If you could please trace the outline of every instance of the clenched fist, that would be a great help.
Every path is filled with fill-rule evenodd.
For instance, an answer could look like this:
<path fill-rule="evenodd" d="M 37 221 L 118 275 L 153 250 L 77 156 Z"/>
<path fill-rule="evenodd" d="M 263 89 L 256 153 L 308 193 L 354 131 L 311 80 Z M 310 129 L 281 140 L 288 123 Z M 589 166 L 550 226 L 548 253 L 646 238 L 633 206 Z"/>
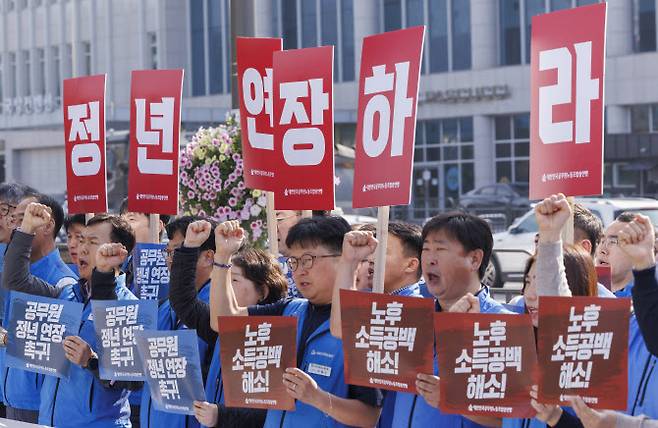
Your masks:
<path fill-rule="evenodd" d="M 232 220 L 234 221 L 227 221 L 220 224 L 215 228 L 215 234 L 216 254 L 222 257 L 229 257 L 238 252 L 245 238 L 245 232 L 238 221 Z"/>
<path fill-rule="evenodd" d="M 187 248 L 198 248 L 207 240 L 210 235 L 211 228 L 211 224 L 207 221 L 203 220 L 199 220 L 192 223 L 187 228 L 185 236 L 184 245 Z"/>
<path fill-rule="evenodd" d="M 128 254 L 127 250 L 122 244 L 116 243 L 107 243 L 100 246 L 97 251 L 95 259 L 96 265 L 96 269 L 100 272 L 106 273 L 113 272 L 115 268 L 119 268 L 122 264 Z"/>
<path fill-rule="evenodd" d="M 351 231 L 346 234 L 343 241 L 342 253 L 341 258 L 341 262 L 353 264 L 355 266 L 360 262 L 375 252 L 378 242 L 374 237 L 373 233 L 368 231 Z"/>
<path fill-rule="evenodd" d="M 20 230 L 26 233 L 34 234 L 39 228 L 47 226 L 51 221 L 51 209 L 45 205 L 34 202 L 32 202 L 27 207 L 25 211 Z"/>

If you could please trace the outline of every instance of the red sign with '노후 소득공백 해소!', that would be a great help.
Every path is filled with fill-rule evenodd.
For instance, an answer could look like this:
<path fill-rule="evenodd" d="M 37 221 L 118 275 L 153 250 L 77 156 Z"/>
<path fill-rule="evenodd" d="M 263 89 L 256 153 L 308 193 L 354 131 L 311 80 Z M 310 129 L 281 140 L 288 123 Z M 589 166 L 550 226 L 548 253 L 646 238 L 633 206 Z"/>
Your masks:
<path fill-rule="evenodd" d="M 607 2 L 575 8 L 532 17 L 531 70 L 530 177 L 530 199 L 540 199 L 561 192 L 570 196 L 599 195 L 603 189 L 603 164 L 605 37 Z"/>
<path fill-rule="evenodd" d="M 178 215 L 179 181 L 179 151 L 183 70 L 146 70 L 132 72 L 131 86 L 130 129 L 130 161 L 128 187 L 128 210 L 134 212 Z"/>
<path fill-rule="evenodd" d="M 274 131 L 275 153 L 273 163 L 276 172 L 275 209 L 313 210 L 332 210 L 335 204 L 334 187 L 333 121 L 333 46 L 318 47 L 274 52 L 273 57 L 275 126 Z"/>
<path fill-rule="evenodd" d="M 628 335 L 631 303 L 629 298 L 612 299 L 593 297 L 539 297 L 538 359 L 541 369 L 539 380 L 539 402 L 551 404 L 569 404 L 565 397 L 579 395 L 591 408 L 621 410 L 627 409 L 628 371 Z"/>
<path fill-rule="evenodd" d="M 67 201 L 69 213 L 98 213 L 107 212 L 105 126 L 105 75 L 98 75 L 69 79 L 65 79 L 63 83 L 63 105 L 66 161 L 67 187 Z"/>
<path fill-rule="evenodd" d="M 222 380 L 224 387 L 224 404 L 228 407 L 243 407 L 269 409 L 293 410 L 295 406 L 294 399 L 287 393 L 283 380 L 283 375 L 288 367 L 296 367 L 296 351 L 297 319 L 293 317 L 278 316 L 268 317 L 259 316 L 239 317 L 223 317 L 218 318 Z"/>
<path fill-rule="evenodd" d="M 276 172 L 273 167 L 272 158 L 274 154 L 273 70 L 273 53 L 282 49 L 282 38 L 251 38 L 239 37 L 236 39 L 237 53 L 238 88 L 240 95 L 240 123 L 241 127 L 245 185 L 249 188 L 271 191 L 275 189 Z"/>
<path fill-rule="evenodd" d="M 530 389 L 537 370 L 537 362 L 533 326 L 529 315 L 492 314 L 434 313 L 437 352 L 440 380 L 440 410 L 445 413 L 518 418 L 532 417 L 535 413 L 530 404 Z"/>
<path fill-rule="evenodd" d="M 416 393 L 415 382 L 417 373 L 433 373 L 432 335 L 427 333 L 434 310 L 433 300 L 347 290 L 340 290 L 341 308 L 341 323 L 346 383 L 397 391 Z"/>
<path fill-rule="evenodd" d="M 366 37 L 363 41 L 359 87 L 353 194 L 353 208 L 359 208 L 394 205 L 406 205 L 410 203 L 417 105 L 421 62 L 425 29 L 424 25 Z"/>

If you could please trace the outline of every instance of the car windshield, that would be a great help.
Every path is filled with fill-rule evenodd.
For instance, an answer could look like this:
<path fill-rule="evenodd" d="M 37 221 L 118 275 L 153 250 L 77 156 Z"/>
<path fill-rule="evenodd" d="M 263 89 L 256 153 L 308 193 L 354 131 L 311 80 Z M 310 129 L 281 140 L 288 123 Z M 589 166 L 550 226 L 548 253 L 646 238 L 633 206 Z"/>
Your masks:
<path fill-rule="evenodd" d="M 648 217 L 651 221 L 654 226 L 658 225 L 658 208 L 645 208 L 643 209 L 616 210 L 613 217 L 616 218 L 622 213 L 626 211 L 642 214 Z"/>
<path fill-rule="evenodd" d="M 510 187 L 519 195 L 525 197 L 527 197 L 529 193 L 528 186 L 519 184 L 510 184 Z"/>
<path fill-rule="evenodd" d="M 535 233 L 538 231 L 538 227 L 534 213 L 534 210 L 530 215 L 528 215 L 522 220 L 519 223 L 515 228 L 516 233 Z"/>

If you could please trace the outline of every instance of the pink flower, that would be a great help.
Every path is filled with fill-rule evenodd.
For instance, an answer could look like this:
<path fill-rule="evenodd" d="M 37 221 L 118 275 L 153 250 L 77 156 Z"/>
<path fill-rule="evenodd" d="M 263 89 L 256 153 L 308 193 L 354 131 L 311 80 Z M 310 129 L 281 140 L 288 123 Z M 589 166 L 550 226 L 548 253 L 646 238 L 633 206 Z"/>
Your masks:
<path fill-rule="evenodd" d="M 233 198 L 229 198 L 228 203 L 230 207 L 235 207 L 237 205 L 237 201 L 236 198 L 232 197 Z"/>
<path fill-rule="evenodd" d="M 190 191 L 187 192 L 187 198 L 191 200 L 192 199 L 194 198 L 195 194 L 194 192 L 190 190 Z"/>

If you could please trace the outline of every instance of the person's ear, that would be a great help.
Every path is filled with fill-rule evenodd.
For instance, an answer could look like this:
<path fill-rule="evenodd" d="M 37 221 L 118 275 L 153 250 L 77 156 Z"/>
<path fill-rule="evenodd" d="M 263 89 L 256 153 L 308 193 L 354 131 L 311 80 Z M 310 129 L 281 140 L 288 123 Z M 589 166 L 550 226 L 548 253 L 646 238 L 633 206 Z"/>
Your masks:
<path fill-rule="evenodd" d="M 481 266 L 483 260 L 484 254 L 483 250 L 479 249 L 478 249 L 471 251 L 469 254 L 471 266 L 473 270 L 473 271 L 478 272 Z"/>

